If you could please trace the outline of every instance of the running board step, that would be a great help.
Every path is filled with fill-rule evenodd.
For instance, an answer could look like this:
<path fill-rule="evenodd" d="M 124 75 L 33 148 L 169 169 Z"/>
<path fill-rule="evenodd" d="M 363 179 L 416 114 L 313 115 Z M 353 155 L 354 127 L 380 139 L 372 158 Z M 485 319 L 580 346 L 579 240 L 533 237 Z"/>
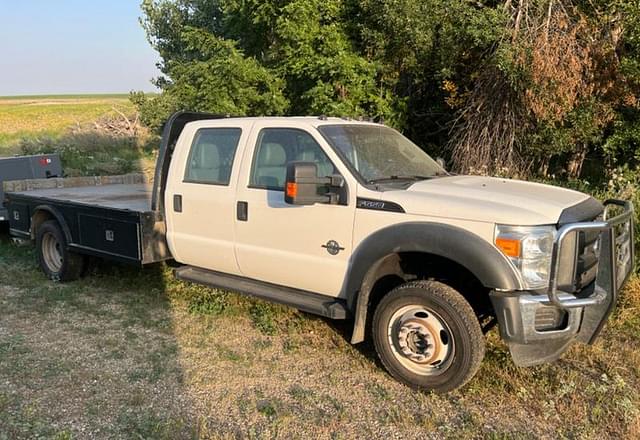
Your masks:
<path fill-rule="evenodd" d="M 253 296 L 273 302 L 293 307 L 302 311 L 335 319 L 346 319 L 349 315 L 346 307 L 346 303 L 342 300 L 310 292 L 253 280 L 190 266 L 185 266 L 175 270 L 175 275 L 178 279 L 225 290 L 234 291 Z"/>

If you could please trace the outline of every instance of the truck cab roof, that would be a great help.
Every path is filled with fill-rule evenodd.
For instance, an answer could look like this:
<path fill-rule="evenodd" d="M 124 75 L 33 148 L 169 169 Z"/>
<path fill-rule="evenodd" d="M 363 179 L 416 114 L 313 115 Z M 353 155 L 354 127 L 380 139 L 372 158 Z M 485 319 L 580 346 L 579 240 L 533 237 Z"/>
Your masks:
<path fill-rule="evenodd" d="M 281 116 L 279 117 L 267 116 L 261 117 L 236 117 L 209 119 L 204 119 L 188 123 L 186 126 L 196 128 L 203 128 L 222 125 L 227 125 L 235 121 L 250 122 L 260 122 L 270 124 L 272 123 L 276 125 L 285 124 L 292 127 L 319 127 L 323 125 L 365 125 L 378 126 L 382 127 L 383 125 L 378 123 L 348 118 L 316 116 Z"/>

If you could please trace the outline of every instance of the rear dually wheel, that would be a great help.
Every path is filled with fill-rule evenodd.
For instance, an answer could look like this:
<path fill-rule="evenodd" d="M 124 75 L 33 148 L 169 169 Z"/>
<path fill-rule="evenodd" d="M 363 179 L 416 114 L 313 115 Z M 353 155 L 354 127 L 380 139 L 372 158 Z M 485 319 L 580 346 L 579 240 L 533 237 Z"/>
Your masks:
<path fill-rule="evenodd" d="M 45 221 L 37 230 L 36 235 L 36 247 L 38 263 L 45 275 L 52 280 L 64 282 L 78 279 L 81 275 L 85 266 L 85 262 L 86 258 L 82 255 L 69 251 L 67 241 L 57 221 L 53 220 Z"/>

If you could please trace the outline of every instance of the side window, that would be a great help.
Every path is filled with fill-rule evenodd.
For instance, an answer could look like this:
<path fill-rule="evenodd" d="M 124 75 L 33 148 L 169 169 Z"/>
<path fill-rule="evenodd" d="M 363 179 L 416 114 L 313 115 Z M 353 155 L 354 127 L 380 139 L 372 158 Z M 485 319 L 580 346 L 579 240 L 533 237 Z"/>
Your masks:
<path fill-rule="evenodd" d="M 315 162 L 318 168 L 318 177 L 325 177 L 337 173 L 333 164 L 320 146 L 310 134 L 302 130 L 281 128 L 262 129 L 259 135 L 253 161 L 250 182 L 250 187 L 277 190 L 283 190 L 286 176 L 286 166 L 288 162 L 298 161 Z"/>
<path fill-rule="evenodd" d="M 193 141 L 187 162 L 184 181 L 192 183 L 197 183 L 223 185 L 228 185 L 233 165 L 235 155 L 241 133 L 241 129 L 237 128 L 208 128 L 198 130 Z"/>

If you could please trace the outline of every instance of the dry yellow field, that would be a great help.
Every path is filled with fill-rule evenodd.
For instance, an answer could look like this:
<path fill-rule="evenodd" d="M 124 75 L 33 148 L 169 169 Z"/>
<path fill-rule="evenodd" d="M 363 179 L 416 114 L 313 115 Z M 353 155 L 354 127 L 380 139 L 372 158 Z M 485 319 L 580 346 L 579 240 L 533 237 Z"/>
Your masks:
<path fill-rule="evenodd" d="M 133 111 L 133 106 L 126 95 L 94 95 L 96 96 L 44 97 L 29 97 L 7 98 L 0 97 L 0 154 L 16 152 L 15 145 L 20 139 L 38 136 L 50 136 L 54 137 L 64 134 L 70 127 L 87 124 L 101 117 L 115 113 L 114 108 L 126 113 Z"/>

